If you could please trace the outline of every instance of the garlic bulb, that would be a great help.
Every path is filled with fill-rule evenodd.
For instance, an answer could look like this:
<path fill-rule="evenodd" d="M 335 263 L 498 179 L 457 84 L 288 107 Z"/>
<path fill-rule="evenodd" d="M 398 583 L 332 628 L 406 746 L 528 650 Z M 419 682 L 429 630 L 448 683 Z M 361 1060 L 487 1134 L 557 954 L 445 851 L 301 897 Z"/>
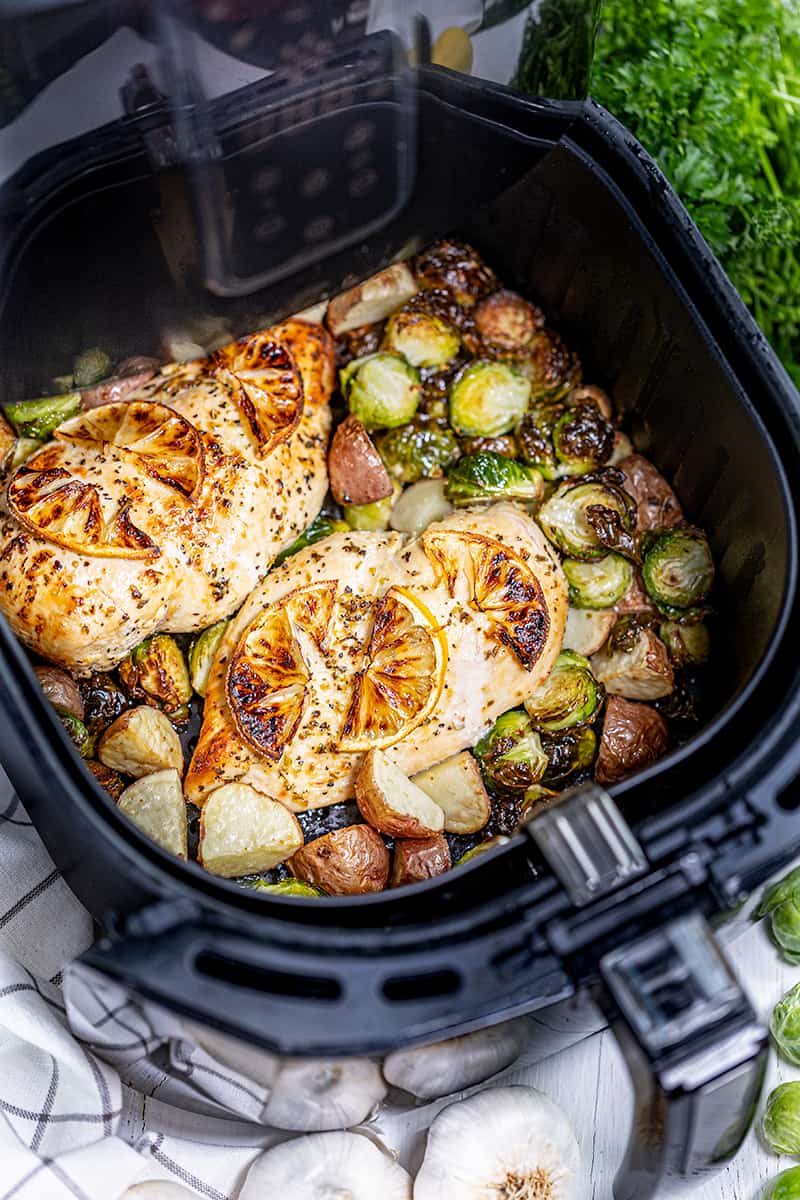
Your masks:
<path fill-rule="evenodd" d="M 424 1159 L 414 1185 L 414 1200 L 483 1200 L 490 1195 L 493 1200 L 578 1200 L 581 1187 L 579 1149 L 565 1113 L 545 1095 L 532 1088 L 515 1086 L 486 1090 L 447 1107 L 435 1118 L 429 1131 Z"/>
<path fill-rule="evenodd" d="M 383 1064 L 383 1074 L 388 1083 L 409 1092 L 419 1099 L 428 1100 L 448 1095 L 482 1082 L 514 1062 L 525 1050 L 528 1038 L 528 1023 L 524 1017 L 494 1027 L 426 1046 L 398 1051 L 388 1055 Z"/>
<path fill-rule="evenodd" d="M 285 1059 L 280 1067 L 264 1115 L 265 1124 L 281 1129 L 303 1132 L 344 1129 L 366 1120 L 385 1096 L 387 1089 L 378 1067 L 369 1059 Z"/>
<path fill-rule="evenodd" d="M 185 1020 L 183 1026 L 186 1033 L 199 1046 L 222 1065 L 229 1068 L 262 1087 L 271 1088 L 279 1069 L 280 1059 L 262 1048 L 247 1044 L 227 1034 L 196 1022 Z"/>
<path fill-rule="evenodd" d="M 238 1200 L 262 1200 L 266 1197 L 289 1197 L 293 1200 L 412 1200 L 412 1183 L 410 1175 L 367 1137 L 349 1132 L 329 1132 L 303 1136 L 273 1147 L 257 1158 L 250 1168 Z"/>

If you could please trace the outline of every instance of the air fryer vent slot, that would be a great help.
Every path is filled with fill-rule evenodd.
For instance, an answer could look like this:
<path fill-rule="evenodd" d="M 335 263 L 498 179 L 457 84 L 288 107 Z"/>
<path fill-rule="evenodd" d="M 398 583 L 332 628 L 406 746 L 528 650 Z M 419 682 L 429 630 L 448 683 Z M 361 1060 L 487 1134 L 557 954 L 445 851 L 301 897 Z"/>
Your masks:
<path fill-rule="evenodd" d="M 443 969 L 438 971 L 410 976 L 402 976 L 390 977 L 384 981 L 382 990 L 386 999 L 393 1003 L 412 1002 L 439 996 L 454 995 L 462 989 L 462 979 L 458 973 L 449 969 Z"/>
<path fill-rule="evenodd" d="M 269 969 L 250 963 L 239 961 L 211 952 L 205 951 L 197 955 L 193 964 L 197 973 L 239 988 L 275 996 L 334 1002 L 341 998 L 342 991 L 340 983 L 336 979 L 291 974 Z"/>

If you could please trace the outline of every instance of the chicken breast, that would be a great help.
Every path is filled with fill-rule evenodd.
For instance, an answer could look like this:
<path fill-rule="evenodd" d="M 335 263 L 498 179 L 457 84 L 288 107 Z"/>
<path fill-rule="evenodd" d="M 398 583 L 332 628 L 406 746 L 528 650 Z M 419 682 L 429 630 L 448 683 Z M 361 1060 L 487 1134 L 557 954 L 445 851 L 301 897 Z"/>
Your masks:
<path fill-rule="evenodd" d="M 352 798 L 355 777 L 367 746 L 377 743 L 409 775 L 474 744 L 496 716 L 530 696 L 547 676 L 561 647 L 567 613 L 567 585 L 559 564 L 535 521 L 518 505 L 502 501 L 488 508 L 460 511 L 431 526 L 413 541 L 398 533 L 350 532 L 337 534 L 296 554 L 265 578 L 230 625 L 219 647 L 209 682 L 202 730 L 184 785 L 187 799 L 201 805 L 219 785 L 240 780 L 299 812 Z"/>
<path fill-rule="evenodd" d="M 330 425 L 329 397 L 334 383 L 333 343 L 322 327 L 291 320 L 187 365 L 170 365 L 120 403 L 101 406 L 70 421 L 11 478 L 0 524 L 0 608 L 18 637 L 40 655 L 82 674 L 113 667 L 140 640 L 158 631 L 196 632 L 233 613 L 262 579 L 278 552 L 296 538 L 318 513 L 327 490 L 326 452 Z"/>

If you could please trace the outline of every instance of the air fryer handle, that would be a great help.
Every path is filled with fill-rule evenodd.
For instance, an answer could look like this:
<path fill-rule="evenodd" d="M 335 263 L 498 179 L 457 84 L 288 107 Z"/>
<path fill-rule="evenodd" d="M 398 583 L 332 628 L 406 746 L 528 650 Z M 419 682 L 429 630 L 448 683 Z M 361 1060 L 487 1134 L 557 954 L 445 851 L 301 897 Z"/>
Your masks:
<path fill-rule="evenodd" d="M 704 920 L 695 913 L 606 956 L 601 963 L 603 982 L 598 997 L 624 1056 L 633 1081 L 635 1100 L 632 1133 L 614 1188 L 614 1200 L 666 1200 L 728 1165 L 749 1129 L 761 1088 L 767 1059 L 768 1040 Z"/>

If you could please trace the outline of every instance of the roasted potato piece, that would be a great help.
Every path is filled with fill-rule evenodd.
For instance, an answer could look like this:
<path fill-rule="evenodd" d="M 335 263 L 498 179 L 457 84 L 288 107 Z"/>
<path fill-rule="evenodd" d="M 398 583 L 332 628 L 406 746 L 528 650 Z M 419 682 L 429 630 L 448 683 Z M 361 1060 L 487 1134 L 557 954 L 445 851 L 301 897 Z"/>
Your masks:
<path fill-rule="evenodd" d="M 484 827 L 490 817 L 490 802 L 477 761 L 468 750 L 464 750 L 414 776 L 411 781 L 424 791 L 444 812 L 444 831 L 456 834 L 468 834 L 476 832 Z"/>
<path fill-rule="evenodd" d="M 111 797 L 115 801 L 119 800 L 126 785 L 120 774 L 96 760 L 89 759 L 84 762 L 87 768 L 95 777 L 97 781 Z"/>
<path fill-rule="evenodd" d="M 572 407 L 579 404 L 587 403 L 594 404 L 600 411 L 605 420 L 611 422 L 613 418 L 613 406 L 609 397 L 605 391 L 597 386 L 581 384 L 571 389 L 565 398 L 565 405 Z"/>
<path fill-rule="evenodd" d="M 186 806 L 184 801 L 180 777 L 176 769 L 168 769 L 151 774 L 138 780 L 123 791 L 118 802 L 119 809 L 149 837 L 163 848 L 181 858 L 188 859 Z"/>
<path fill-rule="evenodd" d="M 138 778 L 170 768 L 183 771 L 183 753 L 178 736 L 168 718 L 158 710 L 145 705 L 124 711 L 104 733 L 97 748 L 97 756 L 104 765 L 128 775 Z"/>
<path fill-rule="evenodd" d="M 327 306 L 326 323 L 329 330 L 336 337 L 362 326 L 369 325 L 382 321 L 408 301 L 418 290 L 417 282 L 405 262 L 390 266 L 345 292 L 333 298 Z"/>
<path fill-rule="evenodd" d="M 301 320 L 313 324 L 320 324 L 324 322 L 328 307 L 328 300 L 323 300 L 300 311 L 287 319 L 292 320 Z"/>
<path fill-rule="evenodd" d="M 356 798 L 360 812 L 367 822 L 382 833 L 395 837 L 426 838 L 444 829 L 444 811 L 425 792 L 414 783 L 378 749 L 372 749 L 367 754 L 355 782 Z"/>
<path fill-rule="evenodd" d="M 478 333 L 487 347 L 507 352 L 520 350 L 528 344 L 536 330 L 543 328 L 546 320 L 542 311 L 511 290 L 501 289 L 482 300 L 475 308 L 474 319 Z"/>
<path fill-rule="evenodd" d="M 127 360 L 120 366 L 115 374 L 92 387 L 84 388 L 81 393 L 81 402 L 83 410 L 89 410 L 107 404 L 124 401 L 133 397 L 136 392 L 155 375 L 159 365 L 157 360 L 141 358 Z"/>
<path fill-rule="evenodd" d="M 610 696 L 607 703 L 595 772 L 597 782 L 604 785 L 613 783 L 634 771 L 644 768 L 662 757 L 668 748 L 669 735 L 666 721 L 656 710 L 644 704 L 631 702 L 619 696 Z"/>
<path fill-rule="evenodd" d="M 336 502 L 345 505 L 365 505 L 390 497 L 393 493 L 393 483 L 379 454 L 360 420 L 350 415 L 338 426 L 331 443 L 328 459 L 331 492 Z"/>
<path fill-rule="evenodd" d="M 47 699 L 56 707 L 71 713 L 81 721 L 84 721 L 84 701 L 77 683 L 68 673 L 58 668 L 46 666 L 35 666 L 34 671 Z"/>
<path fill-rule="evenodd" d="M 568 610 L 566 626 L 562 648 L 572 650 L 586 657 L 593 655 L 604 645 L 617 619 L 616 612 L 608 610 L 581 610 L 571 607 Z"/>
<path fill-rule="evenodd" d="M 367 824 L 355 824 L 332 832 L 309 842 L 294 854 L 286 865 L 294 877 L 305 881 L 332 895 L 355 895 L 381 891 L 386 888 L 389 876 L 390 857 L 389 852 L 379 834 Z"/>
<path fill-rule="evenodd" d="M 643 616 L 657 616 L 657 609 L 645 589 L 640 570 L 635 567 L 630 586 L 625 593 L 614 606 L 614 610 L 621 616 L 624 615 L 639 614 Z"/>
<path fill-rule="evenodd" d="M 417 882 L 440 875 L 452 867 L 448 842 L 442 834 L 425 838 L 399 839 L 395 843 L 391 875 L 391 886 L 396 887 Z"/>
<path fill-rule="evenodd" d="M 641 455 L 635 453 L 616 463 L 625 476 L 624 489 L 637 503 L 637 527 L 639 531 L 670 528 L 684 523 L 684 515 L 680 504 L 673 490 L 653 464 Z"/>
<path fill-rule="evenodd" d="M 302 830 L 295 816 L 282 805 L 245 784 L 235 783 L 224 785 L 213 792 L 202 809 L 200 826 L 199 861 L 211 873 L 230 878 L 272 869 L 295 853 L 303 844 Z"/>
<path fill-rule="evenodd" d="M 591 658 L 592 673 L 605 687 L 608 693 L 634 700 L 652 700 L 668 695 L 674 688 L 673 670 L 665 645 L 649 627 L 639 625 L 633 617 L 620 618 L 605 646 Z"/>

